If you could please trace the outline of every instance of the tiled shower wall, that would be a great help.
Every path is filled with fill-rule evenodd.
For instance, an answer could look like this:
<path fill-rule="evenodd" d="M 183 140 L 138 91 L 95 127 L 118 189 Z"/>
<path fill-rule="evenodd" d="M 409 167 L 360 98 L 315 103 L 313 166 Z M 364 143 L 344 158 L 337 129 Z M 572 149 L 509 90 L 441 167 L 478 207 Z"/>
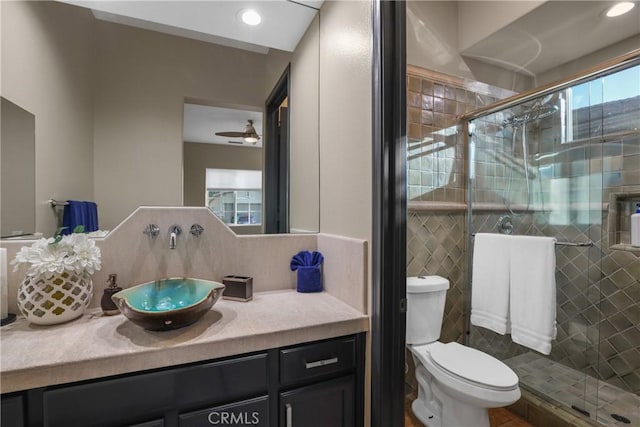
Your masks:
<path fill-rule="evenodd" d="M 450 280 L 450 288 L 447 294 L 441 341 L 464 343 L 465 322 L 466 256 L 466 197 L 465 148 L 464 139 L 459 131 L 457 116 L 494 102 L 498 99 L 512 94 L 511 92 L 479 85 L 475 82 L 461 80 L 430 71 L 409 67 L 407 86 L 408 92 L 408 190 L 409 206 L 407 232 L 407 276 L 438 275 Z M 411 356 L 407 353 L 408 369 L 406 379 L 409 387 L 415 389 L 415 378 Z"/>
<path fill-rule="evenodd" d="M 525 203 L 523 165 L 518 161 L 522 148 L 516 144 L 516 154 L 511 155 L 512 133 L 497 135 L 506 114 L 494 118 L 493 128 L 478 145 L 484 144 L 484 150 L 477 150 L 475 202 L 483 203 L 486 210 L 474 210 L 473 231 L 494 232 L 498 217 L 506 213 L 504 207 L 505 195 L 512 200 L 517 234 L 556 236 L 560 240 L 573 242 L 591 240 L 597 244 L 592 248 L 559 247 L 557 252 L 558 316 L 558 338 L 553 347 L 551 359 L 640 395 L 640 260 L 638 252 L 611 249 L 610 244 L 625 242 L 624 223 L 613 232 L 607 227 L 617 213 L 614 205 L 607 210 L 610 194 L 640 193 L 640 140 L 627 136 L 586 144 L 582 150 L 569 151 L 554 158 L 546 172 L 557 178 L 574 177 L 586 169 L 591 173 L 587 201 L 597 199 L 599 208 L 587 208 L 587 217 L 574 211 L 567 225 L 549 225 L 544 213 L 519 215 Z M 464 341 L 466 282 L 466 200 L 465 149 L 462 135 L 456 133 L 456 116 L 509 95 L 504 92 L 473 93 L 464 82 L 432 73 L 410 68 L 408 79 L 408 172 L 409 196 L 407 266 L 407 276 L 438 274 L 451 280 L 451 288 L 448 292 L 441 341 Z M 503 359 L 528 351 L 502 337 L 480 328 L 472 328 L 471 345 Z M 537 153 L 555 149 L 549 142 L 553 128 L 560 124 L 555 116 L 528 128 L 529 153 Z M 534 194 L 550 193 L 535 174 L 532 178 Z M 626 105 L 625 111 L 638 117 L 640 111 Z M 532 199 L 534 207 L 545 201 L 542 195 Z M 578 215 L 582 215 L 582 221 L 575 221 Z M 407 378 L 409 383 L 413 373 L 409 372 Z M 602 122 L 599 132 L 607 126 Z"/>
<path fill-rule="evenodd" d="M 442 213 L 437 212 L 409 211 L 407 230 L 408 237 L 407 256 L 408 263 L 407 276 L 438 275 L 450 280 L 450 288 L 447 294 L 445 306 L 445 312 L 440 340 L 444 342 L 456 341 L 464 344 L 465 312 L 466 261 L 465 220 L 466 215 L 462 212 Z"/>

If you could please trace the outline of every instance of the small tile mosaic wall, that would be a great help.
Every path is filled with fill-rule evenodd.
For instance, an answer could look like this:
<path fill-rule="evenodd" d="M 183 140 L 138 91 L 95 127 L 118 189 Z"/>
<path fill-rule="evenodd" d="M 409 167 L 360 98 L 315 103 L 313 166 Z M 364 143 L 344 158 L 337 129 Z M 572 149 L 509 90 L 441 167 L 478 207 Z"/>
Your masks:
<path fill-rule="evenodd" d="M 459 137 L 459 116 L 513 94 L 514 92 L 491 87 L 425 70 L 410 66 L 407 79 L 408 173 L 408 200 L 417 201 L 436 201 L 463 202 L 465 198 L 465 146 L 464 139 Z M 486 89 L 483 93 L 479 91 L 478 87 Z"/>

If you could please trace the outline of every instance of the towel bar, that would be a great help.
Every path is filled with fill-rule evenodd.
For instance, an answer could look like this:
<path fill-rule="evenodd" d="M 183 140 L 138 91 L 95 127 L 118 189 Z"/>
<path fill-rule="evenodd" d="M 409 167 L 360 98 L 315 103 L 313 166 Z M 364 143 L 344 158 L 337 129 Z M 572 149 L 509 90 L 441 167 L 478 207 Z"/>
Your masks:
<path fill-rule="evenodd" d="M 58 206 L 65 206 L 69 204 L 68 202 L 64 201 L 58 201 L 54 199 L 49 199 L 48 202 L 51 206 L 52 207 L 54 208 Z"/>
<path fill-rule="evenodd" d="M 586 247 L 592 247 L 595 245 L 593 241 L 590 240 L 586 242 L 580 242 L 576 243 L 570 242 L 557 242 L 555 243 L 556 245 L 565 246 Z"/>
<path fill-rule="evenodd" d="M 555 242 L 555 245 L 562 246 L 583 247 L 592 247 L 596 244 L 593 241 L 589 240 L 590 241 L 582 242 Z M 475 237 L 476 233 L 472 233 L 470 236 Z"/>

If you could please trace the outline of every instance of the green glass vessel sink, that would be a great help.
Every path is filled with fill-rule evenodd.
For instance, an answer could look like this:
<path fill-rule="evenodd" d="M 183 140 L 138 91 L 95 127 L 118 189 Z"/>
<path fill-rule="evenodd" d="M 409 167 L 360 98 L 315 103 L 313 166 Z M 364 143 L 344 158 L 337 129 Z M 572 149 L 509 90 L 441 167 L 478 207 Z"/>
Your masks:
<path fill-rule="evenodd" d="M 113 294 L 111 298 L 125 316 L 134 323 L 148 330 L 159 331 L 177 329 L 193 324 L 208 312 L 219 298 L 226 287 L 220 283 L 206 280 L 191 278 L 170 278 L 157 280 L 132 287 Z"/>

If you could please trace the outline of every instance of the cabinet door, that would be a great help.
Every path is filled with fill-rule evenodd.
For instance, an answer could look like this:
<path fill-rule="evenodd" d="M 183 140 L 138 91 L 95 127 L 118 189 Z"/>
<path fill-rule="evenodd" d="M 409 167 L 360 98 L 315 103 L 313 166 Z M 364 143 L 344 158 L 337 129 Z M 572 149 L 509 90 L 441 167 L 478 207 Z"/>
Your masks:
<path fill-rule="evenodd" d="M 21 395 L 9 397 L 3 397 L 1 402 L 0 419 L 0 425 L 4 426 L 19 427 L 24 426 L 23 404 L 23 399 Z"/>
<path fill-rule="evenodd" d="M 299 388 L 280 394 L 280 427 L 354 427 L 354 376 L 351 375 L 334 380 L 318 383 L 310 386 Z"/>
<path fill-rule="evenodd" d="M 209 408 L 179 415 L 179 427 L 198 427 L 214 425 L 269 427 L 269 402 L 267 396 L 257 398 L 243 401 L 221 406 Z"/>

